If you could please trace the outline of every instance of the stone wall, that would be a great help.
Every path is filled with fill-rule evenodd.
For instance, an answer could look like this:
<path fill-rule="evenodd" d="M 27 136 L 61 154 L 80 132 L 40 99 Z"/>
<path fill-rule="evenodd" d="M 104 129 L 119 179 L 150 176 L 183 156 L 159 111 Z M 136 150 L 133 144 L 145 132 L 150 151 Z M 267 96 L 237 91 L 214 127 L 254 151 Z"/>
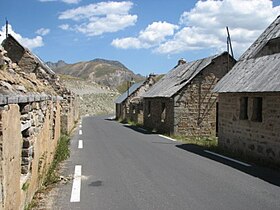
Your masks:
<path fill-rule="evenodd" d="M 70 134 L 75 125 L 75 123 L 79 118 L 79 104 L 77 98 L 71 97 L 71 96 L 61 101 L 62 108 L 61 115 L 61 132 L 66 134 Z"/>
<path fill-rule="evenodd" d="M 216 129 L 216 106 L 217 94 L 211 92 L 217 82 L 224 76 L 233 65 L 234 60 L 229 60 L 233 63 L 228 64 L 228 55 L 222 55 L 215 59 L 213 63 L 208 66 L 193 79 L 190 83 L 185 86 L 170 98 L 144 98 L 144 123 L 145 127 L 154 129 L 163 133 L 188 136 L 206 136 L 215 135 Z M 166 103 L 166 121 L 162 121 L 162 104 Z M 151 115 L 147 114 L 150 100 Z"/>
<path fill-rule="evenodd" d="M 141 99 L 141 95 L 147 91 L 150 87 L 155 84 L 155 75 L 153 75 L 151 74 L 141 86 L 134 92 L 122 103 L 118 106 L 118 110 L 116 110 L 119 116 L 118 115 L 118 119 L 127 120 L 133 121 L 137 123 L 141 121 L 142 118 L 143 120 L 143 100 Z M 137 103 L 134 102 L 137 101 Z M 139 111 L 134 111 L 137 110 Z M 137 120 L 139 119 L 140 121 Z"/>
<path fill-rule="evenodd" d="M 0 200 L 0 209 L 9 209 L 13 210 L 18 209 L 23 209 L 26 204 L 30 202 L 34 194 L 40 186 L 53 158 L 57 143 L 60 136 L 60 105 L 58 101 L 49 101 L 41 101 L 18 104 L 13 104 L 5 105 L 0 107 L 1 125 L 1 129 L 0 144 L 2 148 L 0 171 L 0 188 L 1 193 Z"/>
<path fill-rule="evenodd" d="M 144 98 L 144 127 L 151 129 L 157 132 L 168 134 L 172 134 L 174 131 L 174 103 L 172 98 Z"/>
<path fill-rule="evenodd" d="M 271 160 L 280 163 L 280 142 L 279 138 L 280 134 L 280 93 L 269 93 L 233 94 L 227 93 L 225 94 L 219 94 L 219 108 L 218 115 L 219 121 L 218 126 L 218 140 L 219 146 L 231 150 L 240 152 L 258 158 Z M 253 97 L 262 97 L 262 121 L 260 122 L 252 120 L 253 110 Z M 240 101 L 241 97 L 248 97 L 248 119 L 240 120 Z"/>
<path fill-rule="evenodd" d="M 189 85 L 185 86 L 182 90 L 177 93 L 174 98 L 175 102 L 174 113 L 174 135 L 195 136 L 211 136 L 215 135 L 216 131 L 216 108 L 217 94 L 213 93 L 212 91 L 217 82 L 227 73 L 229 68 L 233 67 L 233 62 L 228 67 L 228 57 L 225 55 L 217 58 L 214 63 L 207 67 L 194 78 Z"/>

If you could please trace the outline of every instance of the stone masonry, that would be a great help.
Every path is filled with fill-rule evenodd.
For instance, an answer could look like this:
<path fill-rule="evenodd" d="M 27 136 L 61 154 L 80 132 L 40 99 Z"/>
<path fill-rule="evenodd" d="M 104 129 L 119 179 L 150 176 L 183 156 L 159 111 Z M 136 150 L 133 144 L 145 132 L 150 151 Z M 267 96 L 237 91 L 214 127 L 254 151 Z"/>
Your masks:
<path fill-rule="evenodd" d="M 280 163 L 280 105 L 280 93 L 245 93 L 233 94 L 228 93 L 224 94 L 220 93 L 219 98 L 219 146 L 226 148 L 230 150 L 236 151 L 261 159 L 268 159 Z M 253 97 L 262 97 L 263 100 L 262 122 L 247 120 L 252 118 Z M 240 97 L 248 97 L 248 119 L 246 120 L 239 120 L 240 110 Z"/>
<path fill-rule="evenodd" d="M 150 129 L 163 133 L 168 134 L 188 136 L 208 136 L 215 135 L 216 131 L 216 110 L 217 94 L 211 92 L 217 82 L 223 77 L 234 64 L 234 60 L 230 60 L 231 62 L 228 67 L 228 55 L 223 55 L 215 59 L 215 63 L 210 64 L 197 75 L 186 85 L 177 92 L 171 97 L 164 97 L 144 98 L 144 126 Z"/>

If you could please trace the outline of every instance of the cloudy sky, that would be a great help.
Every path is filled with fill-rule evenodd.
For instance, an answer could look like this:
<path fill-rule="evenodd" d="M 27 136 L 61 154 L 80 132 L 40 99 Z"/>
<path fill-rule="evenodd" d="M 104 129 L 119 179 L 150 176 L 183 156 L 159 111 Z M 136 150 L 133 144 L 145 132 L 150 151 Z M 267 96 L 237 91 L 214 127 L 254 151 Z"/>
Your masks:
<path fill-rule="evenodd" d="M 209 56 L 226 50 L 226 33 L 225 26 L 229 27 L 235 56 L 238 58 L 244 51 L 256 38 L 280 13 L 280 0 L 205 0 L 201 1 L 185 0 L 131 0 L 123 1 L 115 0 L 108 1 L 86 0 L 1 0 L 0 15 L 0 42 L 5 36 L 5 17 L 9 22 L 9 32 L 25 46 L 29 48 L 45 61 L 52 61 L 63 60 L 69 63 L 91 60 L 101 58 L 119 61 L 135 72 L 144 75 L 151 73 L 165 73 L 175 66 L 178 59 L 183 58 L 190 61 Z"/>

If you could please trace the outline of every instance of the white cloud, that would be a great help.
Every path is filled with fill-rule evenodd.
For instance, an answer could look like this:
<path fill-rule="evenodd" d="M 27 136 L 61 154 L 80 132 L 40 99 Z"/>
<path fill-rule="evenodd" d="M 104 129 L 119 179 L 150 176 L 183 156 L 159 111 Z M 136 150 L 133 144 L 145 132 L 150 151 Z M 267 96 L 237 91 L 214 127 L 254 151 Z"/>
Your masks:
<path fill-rule="evenodd" d="M 50 33 L 50 29 L 45 28 L 42 28 L 38 29 L 35 33 L 39 35 L 44 36 Z"/>
<path fill-rule="evenodd" d="M 82 0 L 60 0 L 62 2 L 69 4 L 77 4 Z M 58 0 L 38 0 L 41 2 L 51 2 L 58 1 Z"/>
<path fill-rule="evenodd" d="M 70 4 L 77 4 L 82 0 L 62 0 L 62 2 Z"/>
<path fill-rule="evenodd" d="M 44 39 L 40 36 L 36 36 L 35 38 L 27 38 L 23 37 L 19 34 L 17 33 L 13 30 L 11 25 L 8 25 L 8 30 L 9 34 L 10 34 L 20 43 L 25 47 L 29 48 L 27 49 L 32 49 L 43 46 L 44 45 L 43 40 Z M 0 32 L 0 44 L 5 38 L 6 30 L 6 26 L 3 26 L 1 31 Z"/>
<path fill-rule="evenodd" d="M 69 24 L 63 24 L 58 27 L 61 28 L 63 30 L 68 30 L 70 28 Z"/>
<path fill-rule="evenodd" d="M 111 44 L 116 47 L 119 48 L 125 49 L 132 48 L 140 49 L 141 48 L 150 48 L 158 45 L 166 40 L 166 37 L 171 36 L 173 35 L 175 30 L 178 29 L 178 26 L 165 22 L 153 22 L 152 24 L 148 25 L 148 27 L 144 30 L 140 31 L 138 37 L 130 37 L 119 39 L 117 39 L 113 40 Z"/>
<path fill-rule="evenodd" d="M 63 12 L 59 15 L 59 19 L 64 20 L 71 20 L 79 23 L 72 26 L 68 25 L 68 28 L 64 27 L 63 30 L 74 30 L 85 34 L 88 36 L 94 36 L 101 35 L 104 33 L 112 32 L 116 32 L 130 26 L 134 26 L 137 20 L 137 15 L 133 15 L 129 14 L 129 12 L 134 4 L 129 1 L 115 2 L 111 1 L 109 2 L 101 2 L 94 4 L 90 4 L 86 6 L 82 6 L 74 9 L 67 10 Z"/>
<path fill-rule="evenodd" d="M 245 49 L 249 47 L 252 43 L 269 24 L 276 18 L 280 11 L 280 6 L 274 7 L 272 1 L 268 0 L 226 0 L 220 1 L 209 0 L 205 1 L 198 1 L 195 6 L 191 11 L 187 11 L 182 14 L 179 22 L 181 25 L 181 30 L 176 33 L 172 39 L 158 46 L 154 51 L 158 53 L 167 54 L 172 54 L 197 49 L 213 49 L 217 51 L 221 51 L 226 49 L 226 31 L 225 26 L 229 27 L 235 53 L 239 56 Z"/>

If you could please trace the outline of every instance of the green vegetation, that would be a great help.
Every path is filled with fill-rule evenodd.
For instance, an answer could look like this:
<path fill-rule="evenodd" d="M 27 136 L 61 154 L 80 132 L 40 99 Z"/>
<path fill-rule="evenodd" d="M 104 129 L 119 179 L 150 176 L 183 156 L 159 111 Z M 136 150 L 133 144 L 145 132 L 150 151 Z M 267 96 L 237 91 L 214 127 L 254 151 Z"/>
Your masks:
<path fill-rule="evenodd" d="M 98 78 L 103 76 L 108 75 L 111 73 L 114 73 L 117 69 L 110 67 L 112 68 L 108 68 L 108 66 L 103 66 L 105 67 L 97 67 L 94 75 Z"/>
<path fill-rule="evenodd" d="M 68 80 L 72 81 L 70 80 L 79 81 L 83 79 L 76 77 L 74 77 L 69 75 L 63 74 L 59 74 L 59 76 L 61 80 L 65 80 L 70 81 Z"/>
<path fill-rule="evenodd" d="M 37 206 L 37 204 L 33 199 L 29 204 L 24 207 L 24 210 L 31 210 Z"/>
<path fill-rule="evenodd" d="M 59 164 L 60 163 L 65 160 L 70 156 L 70 148 L 69 150 L 70 137 L 66 135 L 62 135 L 60 139 L 59 140 L 58 144 L 54 157 L 53 161 L 48 171 L 44 181 L 43 184 L 45 186 L 56 183 L 59 181 L 59 177 L 56 170 Z"/>
<path fill-rule="evenodd" d="M 213 136 L 205 137 L 197 137 L 187 136 L 189 137 L 183 136 L 170 136 L 173 138 L 183 143 L 189 144 L 193 144 L 208 148 L 209 149 L 214 149 L 218 147 L 218 141 L 217 137 Z"/>
<path fill-rule="evenodd" d="M 30 184 L 26 182 L 26 183 L 23 184 L 22 189 L 24 191 L 26 191 L 28 189 Z"/>

